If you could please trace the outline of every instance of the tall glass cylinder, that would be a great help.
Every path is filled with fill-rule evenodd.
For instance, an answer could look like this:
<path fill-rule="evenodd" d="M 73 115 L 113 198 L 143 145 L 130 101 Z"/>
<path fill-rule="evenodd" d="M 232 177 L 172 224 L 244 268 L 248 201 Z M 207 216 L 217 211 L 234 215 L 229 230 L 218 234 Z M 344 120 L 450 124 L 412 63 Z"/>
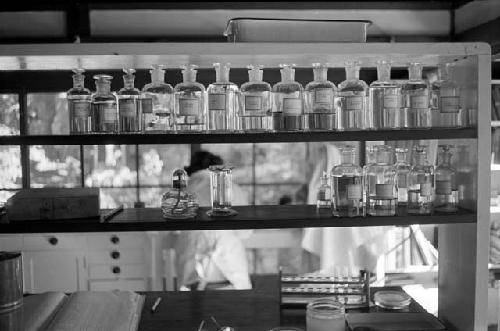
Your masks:
<path fill-rule="evenodd" d="M 394 165 L 396 169 L 397 179 L 398 205 L 402 206 L 406 206 L 408 202 L 408 196 L 409 176 L 411 167 L 407 160 L 408 149 L 404 148 L 396 148 L 396 161 L 395 165 Z"/>
<path fill-rule="evenodd" d="M 368 214 L 375 216 L 393 216 L 396 212 L 397 197 L 396 176 L 396 170 L 393 164 L 392 158 L 393 159 L 392 149 L 390 146 L 380 145 L 376 147 L 376 163 L 368 167 L 368 168 L 365 174 L 365 181 L 367 184 L 367 204 Z"/>
<path fill-rule="evenodd" d="M 226 216 L 233 215 L 237 212 L 231 209 L 232 203 L 232 167 L 230 167 L 219 165 L 209 167 L 210 174 L 211 196 L 211 203 L 212 209 L 208 213 L 209 216 Z"/>

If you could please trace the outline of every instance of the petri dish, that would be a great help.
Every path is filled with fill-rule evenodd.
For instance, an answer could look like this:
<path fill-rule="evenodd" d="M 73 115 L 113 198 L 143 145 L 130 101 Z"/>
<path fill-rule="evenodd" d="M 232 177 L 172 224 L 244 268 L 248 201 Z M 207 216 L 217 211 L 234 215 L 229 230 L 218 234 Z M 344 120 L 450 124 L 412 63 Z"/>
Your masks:
<path fill-rule="evenodd" d="M 376 305 L 382 308 L 387 309 L 396 310 L 403 309 L 409 306 L 411 302 L 411 297 L 403 291 L 379 291 L 374 294 L 374 301 Z"/>

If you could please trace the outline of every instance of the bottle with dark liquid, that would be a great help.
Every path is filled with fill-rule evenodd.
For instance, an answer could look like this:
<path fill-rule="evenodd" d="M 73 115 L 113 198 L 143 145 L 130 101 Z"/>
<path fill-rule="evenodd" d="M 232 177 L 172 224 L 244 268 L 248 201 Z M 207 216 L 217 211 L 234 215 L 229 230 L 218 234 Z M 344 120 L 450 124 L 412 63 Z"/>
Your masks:
<path fill-rule="evenodd" d="M 96 87 L 96 91 L 92 96 L 92 109 L 91 118 L 93 131 L 97 133 L 114 133 L 118 132 L 118 112 L 116 96 L 111 91 L 111 81 L 114 77 L 107 75 L 96 75 L 94 76 Z"/>
<path fill-rule="evenodd" d="M 308 126 L 309 130 L 334 130 L 338 129 L 338 113 L 335 101 L 336 99 L 337 88 L 333 83 L 327 80 L 327 76 L 328 66 L 318 63 L 313 63 L 314 80 L 306 85 L 305 90 L 305 107 Z"/>
<path fill-rule="evenodd" d="M 73 87 L 67 93 L 68 108 L 69 112 L 70 126 L 70 133 L 73 134 L 89 133 L 92 131 L 91 126 L 91 94 L 90 90 L 84 87 L 84 82 L 85 76 L 83 75 L 84 71 L 83 69 L 74 69 L 73 72 L 76 73 L 72 76 L 73 80 Z"/>
<path fill-rule="evenodd" d="M 277 131 L 295 131 L 305 129 L 303 98 L 303 89 L 302 85 L 294 80 L 295 70 L 293 64 L 281 64 L 281 76 L 282 80 L 273 86 L 274 109 L 273 110 L 273 129 Z"/>

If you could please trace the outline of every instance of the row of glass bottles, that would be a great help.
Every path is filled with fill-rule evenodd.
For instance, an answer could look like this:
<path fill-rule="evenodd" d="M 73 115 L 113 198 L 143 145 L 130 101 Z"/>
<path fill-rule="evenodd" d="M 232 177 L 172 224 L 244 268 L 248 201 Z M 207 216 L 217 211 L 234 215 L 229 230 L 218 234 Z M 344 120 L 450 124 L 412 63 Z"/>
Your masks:
<path fill-rule="evenodd" d="M 430 214 L 434 211 L 443 212 L 456 212 L 458 207 L 458 194 L 455 169 L 451 166 L 452 145 L 440 145 L 440 160 L 436 168 L 428 164 L 426 146 L 418 145 L 414 147 L 414 162 L 412 166 L 407 162 L 407 149 L 396 148 L 396 163 L 393 163 L 393 152 L 391 146 L 379 145 L 368 151 L 368 163 L 362 168 L 355 164 L 355 151 L 353 147 L 347 146 L 341 149 L 341 164 L 332 168 L 330 175 L 325 172 L 321 178 L 321 184 L 318 194 L 317 205 L 318 209 L 333 209 L 333 215 L 341 217 L 363 216 L 367 213 L 372 216 L 391 216 L 396 215 L 398 205 L 406 209 L 409 214 Z"/>
<path fill-rule="evenodd" d="M 327 79 L 328 65 L 313 63 L 314 80 L 304 87 L 295 80 L 294 64 L 281 64 L 281 81 L 273 86 L 263 81 L 263 66 L 249 66 L 249 82 L 243 84 L 240 89 L 229 81 L 230 64 L 215 63 L 216 81 L 207 88 L 196 82 L 197 67 L 193 65 L 182 66 L 183 82 L 173 87 L 165 82 L 165 71 L 161 65 L 155 65 L 150 72 L 152 82 L 144 86 L 142 92 L 134 87 L 134 69 L 124 69 L 124 86 L 115 96 L 110 89 L 112 77 L 107 75 L 95 75 L 96 90 L 94 94 L 84 87 L 83 69 L 74 69 L 73 86 L 67 93 L 70 115 L 70 133 L 110 132 L 171 131 L 187 132 L 214 131 L 252 131 L 345 130 L 419 128 L 442 127 L 461 127 L 460 88 L 455 82 L 449 79 L 450 64 L 438 66 L 439 79 L 430 86 L 422 77 L 422 65 L 412 62 L 409 67 L 409 80 L 400 85 L 390 79 L 391 65 L 386 61 L 380 61 L 377 67 L 378 79 L 369 86 L 359 78 L 360 65 L 356 62 L 346 62 L 346 79 L 337 87 Z"/>

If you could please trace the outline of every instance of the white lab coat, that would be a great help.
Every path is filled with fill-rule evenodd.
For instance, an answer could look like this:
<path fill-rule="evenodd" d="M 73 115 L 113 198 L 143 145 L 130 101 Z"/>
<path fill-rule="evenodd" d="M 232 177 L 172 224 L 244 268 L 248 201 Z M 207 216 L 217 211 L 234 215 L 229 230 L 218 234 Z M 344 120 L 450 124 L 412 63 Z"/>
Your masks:
<path fill-rule="evenodd" d="M 250 289 L 251 285 L 248 270 L 246 251 L 241 239 L 249 236 L 252 231 L 214 230 L 201 230 L 197 231 L 184 231 L 180 233 L 175 246 L 177 275 L 180 285 L 189 285 L 200 281 L 200 290 L 208 282 L 230 281 L 235 289 Z M 192 174 L 188 181 L 188 191 L 196 194 L 200 206 L 210 206 L 210 174 L 208 170 L 203 170 Z M 244 191 L 237 185 L 233 183 L 232 194 L 233 205 L 248 205 L 249 201 Z"/>

